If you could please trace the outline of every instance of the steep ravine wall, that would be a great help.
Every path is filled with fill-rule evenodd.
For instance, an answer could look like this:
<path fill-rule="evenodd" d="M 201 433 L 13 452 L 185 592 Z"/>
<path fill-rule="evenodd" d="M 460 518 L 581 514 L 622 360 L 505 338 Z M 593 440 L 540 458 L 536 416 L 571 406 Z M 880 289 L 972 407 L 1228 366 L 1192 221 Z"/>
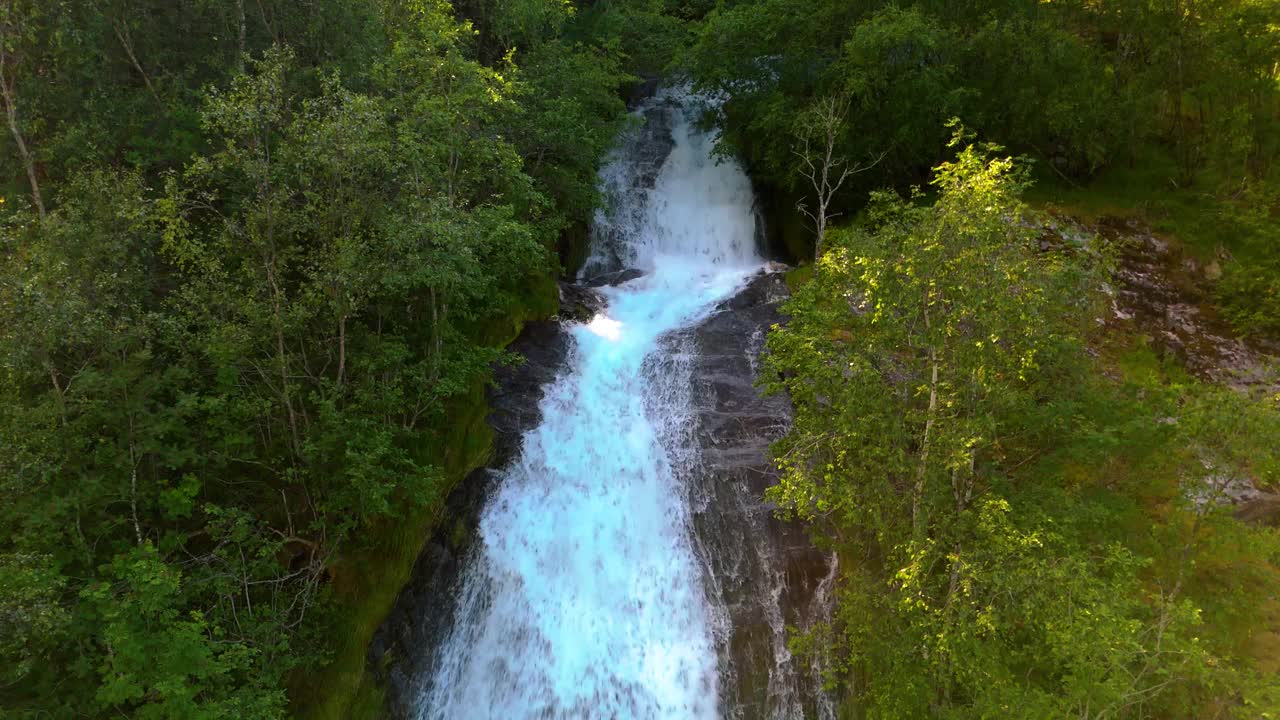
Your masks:
<path fill-rule="evenodd" d="M 793 658 L 787 648 L 789 627 L 805 628 L 829 612 L 828 594 L 836 572 L 831 560 L 813 548 L 802 525 L 780 521 L 762 496 L 777 479 L 767 448 L 789 425 L 790 407 L 785 397 L 763 398 L 755 385 L 769 327 L 782 320 L 778 307 L 789 295 L 781 266 L 771 266 L 697 325 L 666 335 L 651 362 L 676 362 L 689 371 L 693 417 L 688 438 L 697 459 L 688 484 L 694 537 L 709 605 L 713 608 L 720 681 L 720 716 L 730 718 L 834 717 L 833 708 L 821 690 L 819 669 Z M 465 566 L 479 539 L 478 527 L 485 503 L 495 490 L 504 468 L 520 454 L 522 435 L 539 425 L 543 389 L 567 370 L 575 344 L 565 327 L 555 319 L 530 322 L 509 349 L 525 357 L 524 363 L 497 369 L 494 386 L 487 391 L 486 435 L 493 437 L 482 467 L 468 472 L 448 498 L 401 588 L 367 645 L 361 690 L 350 717 L 416 718 L 430 678 L 437 676 L 435 649 L 452 626 Z M 630 147 L 636 167 L 635 190 L 650 190 L 671 148 L 672 106 L 655 101 L 640 112 L 646 120 Z M 756 193 L 757 244 L 769 257 L 791 259 L 807 253 L 791 199 L 770 193 L 773 203 Z M 602 305 L 602 298 L 588 287 L 560 284 L 561 318 L 587 322 Z M 595 253 L 586 274 L 600 274 L 604 284 L 623 283 L 635 275 L 621 259 Z M 591 247 L 613 247 L 609 223 L 600 223 L 590 234 Z M 569 248 L 561 263 L 576 269 L 582 260 L 581 248 Z M 579 234 L 571 246 L 589 240 Z"/>
<path fill-rule="evenodd" d="M 701 324 L 669 339 L 692 354 L 693 402 L 696 415 L 695 437 L 699 460 L 692 484 L 694 527 L 706 566 L 705 583 L 724 615 L 719 620 L 722 691 L 721 706 L 725 716 L 744 720 L 771 718 L 834 718 L 834 707 L 823 692 L 820 668 L 792 656 L 788 648 L 789 628 L 806 629 L 830 615 L 829 591 L 834 579 L 833 559 L 815 549 L 801 523 L 782 521 L 764 498 L 766 489 L 777 482 L 777 470 L 769 456 L 769 445 L 787 431 L 791 416 L 790 402 L 784 395 L 763 396 L 757 385 L 767 332 L 783 319 L 779 308 L 789 295 L 782 266 L 774 266 L 774 271 L 763 273 Z"/>
<path fill-rule="evenodd" d="M 466 556 L 476 541 L 480 513 L 500 470 L 519 452 L 521 436 L 540 422 L 539 402 L 543 386 L 552 381 L 564 367 L 570 347 L 570 339 L 557 319 L 532 321 L 509 348 L 524 358 L 519 364 L 496 369 L 495 382 L 488 392 L 489 413 L 486 419 L 493 435 L 492 449 L 484 465 L 473 470 L 461 481 L 447 500 L 443 513 L 444 521 L 422 548 L 409 578 L 369 646 L 366 658 L 369 672 L 386 694 L 380 715 L 398 718 L 411 718 L 419 680 L 430 673 L 431 654 L 420 651 L 434 646 L 452 618 L 455 593 Z M 574 305 L 564 306 L 564 312 L 574 312 Z"/>

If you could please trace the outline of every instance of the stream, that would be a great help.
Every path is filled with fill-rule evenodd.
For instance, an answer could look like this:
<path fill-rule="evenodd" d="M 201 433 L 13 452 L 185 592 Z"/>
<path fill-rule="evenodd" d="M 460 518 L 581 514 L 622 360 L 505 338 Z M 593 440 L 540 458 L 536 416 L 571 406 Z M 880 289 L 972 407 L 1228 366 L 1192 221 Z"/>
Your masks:
<path fill-rule="evenodd" d="M 816 662 L 793 659 L 787 647 L 787 625 L 807 625 L 823 616 L 835 565 L 810 547 L 801 529 L 778 520 L 761 495 L 773 478 L 764 449 L 787 425 L 786 399 L 761 399 L 753 386 L 756 361 L 786 286 L 759 253 L 760 236 L 750 181 L 738 163 L 713 156 L 715 134 L 698 130 L 692 121 L 698 100 L 678 90 L 663 90 L 636 109 L 643 123 L 625 138 L 599 176 L 611 210 L 596 217 L 592 251 L 581 277 L 625 279 L 594 291 L 604 307 L 589 320 L 558 326 L 567 339 L 559 370 L 541 386 L 536 424 L 524 431 L 511 460 L 491 471 L 469 547 L 443 563 L 454 568 L 451 581 L 433 566 L 416 572 L 437 575 L 422 597 L 402 594 L 401 623 L 434 631 L 394 631 L 406 659 L 398 714 L 425 720 L 464 718 L 760 718 L 833 717 Z"/>

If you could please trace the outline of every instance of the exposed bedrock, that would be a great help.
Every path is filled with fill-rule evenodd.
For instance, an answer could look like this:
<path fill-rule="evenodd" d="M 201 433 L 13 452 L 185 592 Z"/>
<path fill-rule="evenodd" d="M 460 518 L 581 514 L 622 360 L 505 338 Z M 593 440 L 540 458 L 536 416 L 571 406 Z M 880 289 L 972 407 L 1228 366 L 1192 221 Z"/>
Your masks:
<path fill-rule="evenodd" d="M 738 295 L 721 303 L 707 320 L 664 339 L 673 353 L 656 353 L 653 362 L 684 361 L 691 370 L 695 453 L 688 489 L 692 497 L 693 527 L 715 625 L 721 672 L 721 713 L 728 718 L 832 718 L 815 665 L 792 658 L 787 649 L 787 626 L 805 628 L 826 614 L 834 569 L 826 556 L 813 549 L 801 525 L 780 521 L 762 496 L 777 477 L 768 456 L 768 445 L 786 431 L 791 407 L 784 396 L 763 397 L 755 385 L 767 331 L 780 320 L 779 306 L 788 294 L 781 272 L 759 273 Z M 541 421 L 538 406 L 544 387 L 569 365 L 574 342 L 559 324 L 547 322 L 531 324 L 511 348 L 525 356 L 523 364 L 498 369 L 489 421 L 496 434 L 491 467 L 472 472 L 449 498 L 443 525 L 422 552 L 413 575 L 370 648 L 368 662 L 385 687 L 388 713 L 395 718 L 414 718 L 425 679 L 433 676 L 434 653 L 422 651 L 436 646 L 454 619 L 457 592 L 465 559 L 477 540 L 477 521 L 501 469 L 519 453 L 521 436 Z M 582 315 L 596 302 L 593 291 L 566 285 L 562 295 L 579 306 L 561 311 L 566 318 Z"/>
<path fill-rule="evenodd" d="M 763 397 L 755 384 L 769 327 L 780 321 L 779 306 L 789 293 L 781 272 L 759 274 L 743 291 L 721 304 L 709 319 L 684 334 L 691 357 L 699 464 L 691 485 L 694 528 L 706 568 L 706 586 L 724 615 L 716 619 L 720 642 L 722 709 L 726 718 L 833 718 L 831 706 L 821 692 L 817 667 L 789 655 L 787 626 L 805 628 L 826 615 L 834 570 L 828 557 L 813 548 L 802 525 L 781 521 L 763 498 L 766 489 L 777 481 L 777 473 L 768 455 L 769 444 L 783 435 L 790 421 L 791 405 L 785 396 Z"/>

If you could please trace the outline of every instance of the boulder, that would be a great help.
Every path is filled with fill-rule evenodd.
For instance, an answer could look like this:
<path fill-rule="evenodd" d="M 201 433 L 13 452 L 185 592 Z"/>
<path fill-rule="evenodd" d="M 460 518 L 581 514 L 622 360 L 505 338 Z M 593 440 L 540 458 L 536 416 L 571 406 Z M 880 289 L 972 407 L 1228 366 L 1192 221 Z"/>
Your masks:
<path fill-rule="evenodd" d="M 645 273 L 639 269 L 631 268 L 624 269 L 600 274 L 586 280 L 582 284 L 587 287 L 594 288 L 609 286 L 610 287 L 616 286 L 643 276 Z"/>
<path fill-rule="evenodd" d="M 560 282 L 559 287 L 560 310 L 558 316 L 562 320 L 581 322 L 588 322 L 607 307 L 607 299 L 592 287 L 568 283 Z"/>

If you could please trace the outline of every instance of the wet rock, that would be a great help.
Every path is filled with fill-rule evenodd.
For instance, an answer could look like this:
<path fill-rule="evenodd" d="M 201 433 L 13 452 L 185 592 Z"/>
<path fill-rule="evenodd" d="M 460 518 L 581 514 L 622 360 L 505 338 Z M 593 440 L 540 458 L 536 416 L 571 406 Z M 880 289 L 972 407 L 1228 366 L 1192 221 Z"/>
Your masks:
<path fill-rule="evenodd" d="M 609 287 L 616 286 L 643 276 L 645 273 L 639 269 L 631 268 L 604 273 L 585 280 L 581 283 L 586 287 L 593 288 L 609 286 Z"/>
<path fill-rule="evenodd" d="M 608 212 L 598 215 L 591 231 L 592 253 L 580 270 L 579 277 L 588 278 L 623 271 L 629 266 L 627 229 L 641 226 L 648 207 L 646 193 L 654 188 L 662 168 L 675 145 L 673 131 L 678 105 L 671 101 L 650 103 L 640 112 L 641 124 L 630 132 L 617 152 L 628 159 L 619 176 L 605 177 L 604 192 Z"/>
<path fill-rule="evenodd" d="M 628 108 L 635 108 L 645 101 L 653 97 L 656 93 L 660 86 L 661 82 L 659 77 L 651 76 L 647 76 L 634 83 L 626 89 L 625 93 Z"/>
<path fill-rule="evenodd" d="M 1111 313 L 1103 321 L 1119 330 L 1148 336 L 1157 351 L 1175 358 L 1192 374 L 1207 381 L 1220 383 L 1249 393 L 1268 394 L 1280 392 L 1280 378 L 1276 370 L 1280 349 L 1240 338 L 1219 314 L 1211 302 L 1210 283 L 1222 273 L 1218 259 L 1201 268 L 1194 259 L 1185 257 L 1169 242 L 1157 237 L 1150 229 L 1133 220 L 1107 218 L 1090 225 L 1063 216 L 1045 219 L 1042 229 L 1050 245 L 1084 244 L 1081 239 L 1098 235 L 1118 251 L 1118 266 L 1115 273 L 1116 288 L 1107 290 L 1112 299 Z"/>
<path fill-rule="evenodd" d="M 637 148 L 635 153 L 637 170 L 638 187 L 647 190 L 654 187 L 661 170 L 675 145 L 673 131 L 678 105 L 674 102 L 667 104 L 655 104 L 645 109 L 642 114 L 643 123 L 637 132 L 634 146 L 627 146 Z"/>
<path fill-rule="evenodd" d="M 671 340 L 686 344 L 692 359 L 692 397 L 696 418 L 694 435 L 701 461 L 692 481 L 694 527 L 705 566 L 705 585 L 728 615 L 718 619 L 717 635 L 721 656 L 722 707 L 735 707 L 744 720 L 780 717 L 830 718 L 830 703 L 822 692 L 818 671 L 790 656 L 787 626 L 806 628 L 828 613 L 829 587 L 834 578 L 833 560 L 814 549 L 805 530 L 799 523 L 783 522 L 763 496 L 779 476 L 768 455 L 768 445 L 787 431 L 792 410 L 786 396 L 763 397 L 755 385 L 767 331 L 780 320 L 779 306 L 789 295 L 783 274 L 763 272 L 701 324 Z"/>
<path fill-rule="evenodd" d="M 562 282 L 559 285 L 560 310 L 559 315 L 560 319 L 581 322 L 588 322 L 606 308 L 608 302 L 599 292 L 591 287 Z"/>
<path fill-rule="evenodd" d="M 386 689 L 386 711 L 391 718 L 414 718 L 421 678 L 430 676 L 434 657 L 423 649 L 435 647 L 448 629 L 464 564 L 477 538 L 478 523 L 483 506 L 495 487 L 499 469 L 505 467 L 519 452 L 523 435 L 542 421 L 539 405 L 544 386 L 552 382 L 566 366 L 572 347 L 572 338 L 556 321 L 531 322 L 509 349 L 522 355 L 523 363 L 495 368 L 495 383 L 487 393 L 491 410 L 487 420 L 494 433 L 491 457 L 487 467 L 473 471 L 451 492 L 442 515 L 449 523 L 437 529 L 420 554 L 408 583 L 402 590 L 390 614 L 375 635 L 367 654 L 368 668 Z M 599 295 L 588 290 L 583 296 L 569 301 L 581 307 Z M 562 292 L 569 287 L 570 293 L 585 290 L 562 284 Z"/>
<path fill-rule="evenodd" d="M 1221 506 L 1234 509 L 1234 516 L 1244 522 L 1280 526 L 1280 492 L 1260 488 L 1251 478 L 1244 476 L 1211 474 L 1187 490 L 1188 497 L 1197 507 L 1212 506 Z"/>
<path fill-rule="evenodd" d="M 1274 527 L 1280 527 L 1280 493 L 1260 493 L 1242 502 L 1235 511 L 1235 516 L 1242 521 Z"/>

